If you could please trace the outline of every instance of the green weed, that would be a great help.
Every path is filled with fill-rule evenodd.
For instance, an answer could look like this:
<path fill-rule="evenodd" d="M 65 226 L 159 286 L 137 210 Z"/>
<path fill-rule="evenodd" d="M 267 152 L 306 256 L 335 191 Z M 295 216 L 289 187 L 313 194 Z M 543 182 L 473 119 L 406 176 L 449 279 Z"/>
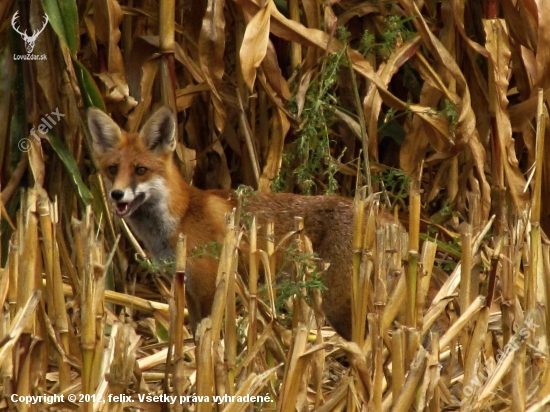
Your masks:
<path fill-rule="evenodd" d="M 240 185 L 235 191 L 237 197 L 242 196 L 242 208 L 239 219 L 244 225 L 247 230 L 249 230 L 252 222 L 253 214 L 247 211 L 247 207 L 249 204 L 251 199 L 257 200 L 258 198 L 257 192 L 252 188 L 248 186 L 244 185 Z"/>
<path fill-rule="evenodd" d="M 377 175 L 373 175 L 373 183 L 383 183 L 384 190 L 383 195 L 388 197 L 388 199 L 392 205 L 399 200 L 405 200 L 409 194 L 408 188 L 412 179 L 406 175 L 405 172 L 399 169 L 395 169 L 391 168 L 383 171 Z"/>
<path fill-rule="evenodd" d="M 340 71 L 347 62 L 347 52 L 345 47 L 337 52 L 330 54 L 323 60 L 318 76 L 312 80 L 306 93 L 304 107 L 301 116 L 301 125 L 298 130 L 298 139 L 293 143 L 292 148 L 283 155 L 283 164 L 279 174 L 272 184 L 272 191 L 286 191 L 286 181 L 289 176 L 290 169 L 294 164 L 298 164 L 293 173 L 297 182 L 304 194 L 312 194 L 316 186 L 315 177 L 325 175 L 327 179 L 327 194 L 334 194 L 338 188 L 338 183 L 335 177 L 337 166 L 330 152 L 330 147 L 332 131 L 331 127 L 335 122 L 335 108 L 340 104 L 335 92 Z M 290 110 L 295 116 L 299 115 L 295 96 L 290 102 Z M 340 41 L 346 42 L 349 35 L 344 29 L 338 29 L 338 37 Z"/>
<path fill-rule="evenodd" d="M 189 256 L 190 259 L 204 257 L 210 257 L 219 260 L 220 255 L 221 251 L 221 248 L 218 242 L 215 241 L 201 244 L 192 250 Z"/>
<path fill-rule="evenodd" d="M 275 307 L 278 314 L 286 313 L 286 320 L 292 319 L 292 313 L 289 312 L 286 306 L 286 301 L 291 297 L 296 295 L 306 300 L 309 305 L 311 305 L 311 297 L 313 290 L 318 290 L 322 292 L 327 289 L 323 282 L 322 276 L 319 272 L 318 267 L 315 261 L 318 256 L 314 253 L 300 253 L 295 244 L 291 244 L 285 251 L 284 261 L 279 272 L 276 277 L 277 279 L 277 294 L 275 302 Z M 296 278 L 299 280 L 293 280 L 288 272 L 288 268 L 292 265 L 298 268 L 298 272 Z"/>
<path fill-rule="evenodd" d="M 411 21 L 414 17 L 402 18 L 401 16 L 393 15 L 387 18 L 385 22 L 384 29 L 379 42 L 376 42 L 376 35 L 366 30 L 363 34 L 359 42 L 358 51 L 365 56 L 370 53 L 373 53 L 381 57 L 386 58 L 395 50 L 398 45 L 411 39 L 416 33 L 409 28 L 407 23 Z"/>
<path fill-rule="evenodd" d="M 146 259 L 138 259 L 139 266 L 147 272 L 153 274 L 162 273 L 173 274 L 175 271 L 175 262 L 169 261 L 162 259 L 150 259 L 144 258 Z"/>

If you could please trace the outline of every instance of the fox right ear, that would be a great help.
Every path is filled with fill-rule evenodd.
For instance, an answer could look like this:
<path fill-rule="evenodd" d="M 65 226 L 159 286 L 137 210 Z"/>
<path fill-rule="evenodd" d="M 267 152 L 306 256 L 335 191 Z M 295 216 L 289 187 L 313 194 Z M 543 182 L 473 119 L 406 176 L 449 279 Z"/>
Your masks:
<path fill-rule="evenodd" d="M 171 109 L 166 106 L 163 106 L 152 115 L 142 128 L 139 135 L 146 145 L 149 150 L 160 152 L 171 152 L 175 150 L 176 146 L 176 131 L 177 127 L 174 115 Z"/>
<path fill-rule="evenodd" d="M 118 125 L 109 116 L 99 109 L 91 107 L 87 110 L 88 125 L 93 141 L 93 147 L 95 151 L 99 153 L 108 151 L 115 148 L 121 137 L 121 131 Z"/>

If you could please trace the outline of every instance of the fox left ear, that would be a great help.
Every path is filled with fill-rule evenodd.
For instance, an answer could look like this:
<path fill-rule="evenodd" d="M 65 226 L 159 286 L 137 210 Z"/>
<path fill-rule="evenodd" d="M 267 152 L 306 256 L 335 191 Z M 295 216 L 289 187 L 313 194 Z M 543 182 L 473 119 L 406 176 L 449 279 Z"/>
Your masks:
<path fill-rule="evenodd" d="M 97 153 L 106 152 L 115 148 L 121 138 L 121 131 L 117 124 L 106 114 L 102 111 L 96 108 L 90 107 L 87 112 L 88 127 L 93 140 L 93 145 L 94 149 Z"/>
<path fill-rule="evenodd" d="M 139 134 L 139 136 L 150 150 L 162 152 L 171 152 L 175 150 L 176 146 L 176 141 L 175 137 L 176 129 L 176 125 L 174 115 L 171 109 L 165 106 L 157 110 L 149 119 L 142 128 Z"/>

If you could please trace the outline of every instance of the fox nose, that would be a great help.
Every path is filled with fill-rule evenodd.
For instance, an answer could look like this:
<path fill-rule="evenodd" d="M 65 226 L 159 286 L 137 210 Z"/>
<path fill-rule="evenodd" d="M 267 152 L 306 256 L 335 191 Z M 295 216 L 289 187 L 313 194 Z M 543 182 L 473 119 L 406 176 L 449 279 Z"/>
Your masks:
<path fill-rule="evenodd" d="M 118 201 L 122 199 L 124 195 L 124 192 L 121 190 L 113 190 L 111 193 L 111 197 L 116 201 Z"/>

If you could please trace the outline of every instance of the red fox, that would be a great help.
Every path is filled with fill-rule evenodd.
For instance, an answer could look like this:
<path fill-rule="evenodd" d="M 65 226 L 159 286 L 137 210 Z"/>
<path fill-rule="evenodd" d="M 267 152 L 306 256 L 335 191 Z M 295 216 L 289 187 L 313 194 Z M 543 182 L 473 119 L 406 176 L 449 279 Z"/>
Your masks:
<path fill-rule="evenodd" d="M 174 162 L 173 155 L 176 145 L 176 124 L 172 110 L 163 106 L 151 116 L 139 133 L 132 134 L 121 130 L 109 116 L 95 108 L 88 109 L 88 125 L 93 141 L 93 147 L 100 169 L 111 183 L 110 196 L 116 205 L 116 215 L 125 220 L 153 257 L 160 260 L 175 261 L 175 244 L 180 233 L 186 234 L 188 253 L 201 245 L 224 241 L 225 215 L 236 206 L 235 196 L 224 190 L 201 190 L 186 183 Z M 260 226 L 268 218 L 273 219 L 277 236 L 293 231 L 294 216 L 303 216 L 306 234 L 311 239 L 314 251 L 330 265 L 322 277 L 327 290 L 323 294 L 323 309 L 329 322 L 342 337 L 351 340 L 351 320 L 353 200 L 337 196 L 305 196 L 290 194 L 259 193 L 247 199 L 246 212 L 257 214 Z M 213 302 L 218 261 L 210 257 L 188 258 L 187 298 L 191 324 L 194 329 L 199 321 L 210 314 Z M 393 220 L 388 213 L 379 215 L 379 220 Z"/>

